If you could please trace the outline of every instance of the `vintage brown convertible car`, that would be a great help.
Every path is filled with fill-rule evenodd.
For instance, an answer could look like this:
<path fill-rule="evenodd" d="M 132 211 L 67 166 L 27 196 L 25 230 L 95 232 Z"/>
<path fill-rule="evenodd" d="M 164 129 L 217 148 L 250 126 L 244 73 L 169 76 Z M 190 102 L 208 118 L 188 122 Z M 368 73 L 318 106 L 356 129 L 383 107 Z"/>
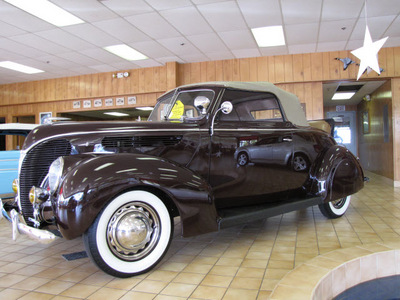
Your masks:
<path fill-rule="evenodd" d="M 173 230 L 173 218 L 180 216 L 183 236 L 187 237 L 215 231 L 229 226 L 272 216 L 318 204 L 323 214 L 329 218 L 337 218 L 344 214 L 350 202 L 350 195 L 360 190 L 364 184 L 363 171 L 357 159 L 346 148 L 337 145 L 330 134 L 310 126 L 296 96 L 280 89 L 270 83 L 212 82 L 181 86 L 161 96 L 147 122 L 89 122 L 85 123 L 61 122 L 41 126 L 32 131 L 26 140 L 22 151 L 18 179 L 15 183 L 17 209 L 7 212 L 2 208 L 3 215 L 13 223 L 13 234 L 23 233 L 45 242 L 54 240 L 55 236 L 45 228 L 55 226 L 64 238 L 72 239 L 82 235 L 87 253 L 95 264 L 105 272 L 118 277 L 128 277 L 148 271 L 162 259 L 170 244 Z M 244 162 L 237 149 L 251 149 L 259 158 Z M 298 157 L 302 157 L 303 167 L 296 166 Z M 259 142 L 273 139 L 273 143 Z"/>

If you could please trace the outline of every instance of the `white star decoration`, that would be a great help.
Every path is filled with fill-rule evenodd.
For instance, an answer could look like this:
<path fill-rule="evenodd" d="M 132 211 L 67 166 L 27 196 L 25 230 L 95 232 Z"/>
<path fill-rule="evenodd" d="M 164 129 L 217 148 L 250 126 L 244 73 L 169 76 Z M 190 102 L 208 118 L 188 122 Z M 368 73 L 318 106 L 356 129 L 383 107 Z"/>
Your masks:
<path fill-rule="evenodd" d="M 386 41 L 388 37 L 386 37 L 378 41 L 373 42 L 370 34 L 368 26 L 366 26 L 365 36 L 364 41 L 363 47 L 357 49 L 350 52 L 360 60 L 360 65 L 357 80 L 359 79 L 366 69 L 369 71 L 369 68 L 380 74 L 380 70 L 378 60 L 378 53 L 381 48 Z"/>

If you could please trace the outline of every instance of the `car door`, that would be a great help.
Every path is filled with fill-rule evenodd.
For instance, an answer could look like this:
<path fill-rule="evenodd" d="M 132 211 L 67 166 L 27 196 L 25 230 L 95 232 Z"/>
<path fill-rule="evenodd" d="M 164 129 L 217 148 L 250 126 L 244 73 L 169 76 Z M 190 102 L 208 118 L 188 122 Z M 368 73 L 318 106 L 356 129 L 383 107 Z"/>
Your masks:
<path fill-rule="evenodd" d="M 287 199 L 288 191 L 287 178 L 291 172 L 293 145 L 291 135 L 292 129 L 288 127 L 288 123 L 284 121 L 276 97 L 270 93 L 250 92 L 231 90 L 225 90 L 222 101 L 230 101 L 233 105 L 233 110 L 229 115 L 219 114 L 216 118 L 210 148 L 210 172 L 209 181 L 213 188 L 217 206 L 219 208 L 248 205 L 267 202 L 283 201 Z"/>

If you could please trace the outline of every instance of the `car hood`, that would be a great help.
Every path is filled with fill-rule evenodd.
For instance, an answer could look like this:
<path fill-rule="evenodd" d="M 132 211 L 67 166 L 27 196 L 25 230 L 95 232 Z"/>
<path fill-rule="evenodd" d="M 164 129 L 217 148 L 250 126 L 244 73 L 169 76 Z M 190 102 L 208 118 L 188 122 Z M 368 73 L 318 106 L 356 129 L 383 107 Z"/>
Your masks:
<path fill-rule="evenodd" d="M 194 123 L 154 122 L 135 122 L 58 122 L 51 124 L 40 126 L 31 131 L 24 143 L 23 150 L 27 150 L 37 144 L 46 141 L 54 139 L 67 139 L 72 145 L 85 146 L 93 145 L 97 143 L 107 136 L 131 136 L 146 135 L 153 136 L 178 135 L 188 131 L 199 131 L 199 125 Z"/>

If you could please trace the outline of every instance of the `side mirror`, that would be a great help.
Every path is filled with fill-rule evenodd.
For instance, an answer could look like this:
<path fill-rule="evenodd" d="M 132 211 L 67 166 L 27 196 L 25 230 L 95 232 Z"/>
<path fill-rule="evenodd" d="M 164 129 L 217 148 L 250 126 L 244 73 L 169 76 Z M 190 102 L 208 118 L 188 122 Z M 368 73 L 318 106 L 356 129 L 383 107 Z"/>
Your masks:
<path fill-rule="evenodd" d="M 212 136 L 214 132 L 214 126 L 215 118 L 219 111 L 222 111 L 222 113 L 227 114 L 231 113 L 233 109 L 233 106 L 231 102 L 230 101 L 226 101 L 222 103 L 220 108 L 216 111 L 212 119 L 210 130 L 210 136 Z"/>
<path fill-rule="evenodd" d="M 220 109 L 221 109 L 221 110 L 224 114 L 228 114 L 232 112 L 233 108 L 233 106 L 231 102 L 230 101 L 227 101 L 223 102 Z"/>
<path fill-rule="evenodd" d="M 197 96 L 194 100 L 194 106 L 199 109 L 201 110 L 201 114 L 205 115 L 208 107 L 210 103 L 210 100 L 205 96 Z"/>

